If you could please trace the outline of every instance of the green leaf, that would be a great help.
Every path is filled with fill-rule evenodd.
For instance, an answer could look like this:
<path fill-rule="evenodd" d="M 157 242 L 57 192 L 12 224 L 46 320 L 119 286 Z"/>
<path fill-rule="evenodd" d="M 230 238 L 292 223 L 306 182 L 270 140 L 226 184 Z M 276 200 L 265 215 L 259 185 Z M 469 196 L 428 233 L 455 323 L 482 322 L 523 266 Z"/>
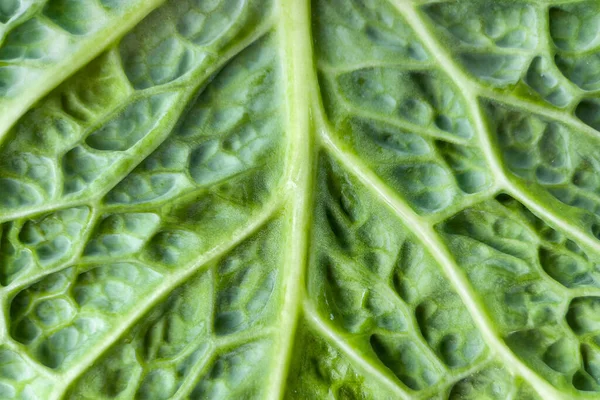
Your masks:
<path fill-rule="evenodd" d="M 0 0 L 0 303 L 0 398 L 13 399 L 470 399 L 594 399 L 600 396 L 600 65 L 600 7 L 593 1 L 537 0 L 418 1 L 401 0 Z"/>

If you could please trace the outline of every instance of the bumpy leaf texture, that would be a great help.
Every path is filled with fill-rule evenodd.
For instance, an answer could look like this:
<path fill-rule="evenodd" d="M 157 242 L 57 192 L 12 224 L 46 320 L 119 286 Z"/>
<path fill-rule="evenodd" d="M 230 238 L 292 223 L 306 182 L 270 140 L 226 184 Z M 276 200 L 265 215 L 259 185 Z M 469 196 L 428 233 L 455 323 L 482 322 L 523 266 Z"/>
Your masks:
<path fill-rule="evenodd" d="M 597 1 L 221 0 L 0 0 L 0 398 L 5 399 L 543 399 L 599 399 L 600 390 L 600 9 Z"/>

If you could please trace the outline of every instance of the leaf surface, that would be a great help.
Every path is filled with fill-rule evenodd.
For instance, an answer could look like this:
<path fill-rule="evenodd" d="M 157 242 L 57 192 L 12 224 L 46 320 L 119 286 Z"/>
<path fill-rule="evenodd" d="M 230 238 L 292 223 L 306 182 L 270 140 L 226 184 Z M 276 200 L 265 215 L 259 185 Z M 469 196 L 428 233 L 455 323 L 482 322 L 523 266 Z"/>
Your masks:
<path fill-rule="evenodd" d="M 278 399 L 595 399 L 600 394 L 600 127 L 598 6 L 592 1 L 504 1 L 312 0 L 169 0 L 165 1 L 59 0 L 4 0 L 0 5 L 0 296 L 3 318 L 0 328 L 0 397 L 20 399 Z"/>

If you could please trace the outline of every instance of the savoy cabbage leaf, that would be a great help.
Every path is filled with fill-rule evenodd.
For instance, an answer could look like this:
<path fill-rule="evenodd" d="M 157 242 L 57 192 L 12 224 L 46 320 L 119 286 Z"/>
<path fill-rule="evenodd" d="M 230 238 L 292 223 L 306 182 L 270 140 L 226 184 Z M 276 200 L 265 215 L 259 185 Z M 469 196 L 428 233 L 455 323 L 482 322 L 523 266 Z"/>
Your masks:
<path fill-rule="evenodd" d="M 449 1 L 361 0 L 0 0 L 0 388 L 1 399 L 520 399 L 598 399 L 600 395 L 600 11 L 596 0 L 473 0 Z"/>

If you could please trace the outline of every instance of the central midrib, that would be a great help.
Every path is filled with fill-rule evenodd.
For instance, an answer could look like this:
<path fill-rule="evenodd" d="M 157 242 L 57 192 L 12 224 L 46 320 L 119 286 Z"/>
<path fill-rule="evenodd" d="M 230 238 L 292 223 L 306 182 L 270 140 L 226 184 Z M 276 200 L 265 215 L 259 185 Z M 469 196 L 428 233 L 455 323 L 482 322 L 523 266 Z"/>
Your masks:
<path fill-rule="evenodd" d="M 313 201 L 314 159 L 313 135 L 310 121 L 309 98 L 310 91 L 307 83 L 314 79 L 314 65 L 311 39 L 310 2 L 306 0 L 280 0 L 277 11 L 279 24 L 277 28 L 278 33 L 285 94 L 286 118 L 285 128 L 289 143 L 286 160 L 286 179 L 282 189 L 288 200 L 286 223 L 291 231 L 281 248 L 288 252 L 282 267 L 283 282 L 282 286 L 283 304 L 274 359 L 272 369 L 273 373 L 269 377 L 266 397 L 273 400 L 280 399 L 285 396 L 286 383 L 293 356 L 293 345 L 305 291 L 305 272 L 307 265 L 307 259 L 312 205 Z"/>

